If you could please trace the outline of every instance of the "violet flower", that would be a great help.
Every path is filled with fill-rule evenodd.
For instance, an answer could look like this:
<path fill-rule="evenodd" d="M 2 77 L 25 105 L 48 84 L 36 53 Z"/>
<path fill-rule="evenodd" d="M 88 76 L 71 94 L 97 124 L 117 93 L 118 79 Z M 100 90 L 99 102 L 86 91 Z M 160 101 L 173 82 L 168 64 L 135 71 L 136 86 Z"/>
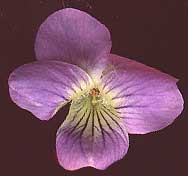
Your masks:
<path fill-rule="evenodd" d="M 40 27 L 36 38 L 35 47 L 36 56 L 38 61 L 24 65 L 16 69 L 9 77 L 9 89 L 11 98 L 18 106 L 29 111 L 41 120 L 48 120 L 54 116 L 58 110 L 68 103 L 71 103 L 69 113 L 57 132 L 56 147 L 58 160 L 61 166 L 69 170 L 73 170 L 89 166 L 99 169 L 104 169 L 116 161 L 121 159 L 127 152 L 129 144 L 128 133 L 133 134 L 143 134 L 159 130 L 171 124 L 181 112 L 183 108 L 183 101 L 182 96 L 176 85 L 177 80 L 171 76 L 152 68 L 137 62 L 110 53 L 111 45 L 110 33 L 106 27 L 95 19 L 86 13 L 75 9 L 67 8 L 56 12 L 48 17 Z"/>

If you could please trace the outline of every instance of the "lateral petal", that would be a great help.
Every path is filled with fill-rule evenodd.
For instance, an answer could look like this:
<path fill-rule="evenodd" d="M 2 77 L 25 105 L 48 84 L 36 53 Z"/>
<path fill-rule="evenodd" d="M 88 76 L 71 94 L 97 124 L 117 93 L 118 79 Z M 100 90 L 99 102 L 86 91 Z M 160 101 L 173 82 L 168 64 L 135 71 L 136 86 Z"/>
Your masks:
<path fill-rule="evenodd" d="M 88 75 L 82 70 L 77 66 L 66 63 L 59 61 L 38 61 L 28 64 L 21 66 L 15 70 L 11 74 L 8 81 L 9 85 L 9 89 L 10 95 L 12 99 L 16 104 L 22 108 L 27 110 L 34 114 L 36 117 L 42 120 L 49 120 L 56 113 L 58 109 L 67 103 L 75 96 L 85 89 L 90 85 L 90 79 Z"/>
<path fill-rule="evenodd" d="M 129 133 L 142 134 L 150 132 L 159 130 L 167 126 L 173 122 L 183 110 L 183 99 L 181 94 L 176 84 L 177 79 L 167 74 L 161 72 L 155 69 L 145 65 L 132 60 L 115 55 L 110 55 L 109 60 L 111 64 L 113 69 L 104 76 L 102 81 L 103 85 L 104 91 L 107 95 L 111 96 L 116 110 L 121 114 L 121 116 L 124 120 L 127 129 Z"/>

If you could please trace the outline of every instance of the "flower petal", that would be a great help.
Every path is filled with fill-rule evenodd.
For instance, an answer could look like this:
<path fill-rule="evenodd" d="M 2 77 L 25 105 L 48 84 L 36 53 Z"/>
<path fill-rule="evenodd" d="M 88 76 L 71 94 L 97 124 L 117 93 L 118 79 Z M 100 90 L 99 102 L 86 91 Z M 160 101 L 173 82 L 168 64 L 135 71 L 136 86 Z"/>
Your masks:
<path fill-rule="evenodd" d="M 42 120 L 47 120 L 51 118 L 57 111 L 61 107 L 71 100 L 71 98 L 78 94 L 90 84 L 89 80 L 89 76 L 82 70 L 76 66 L 66 63 L 59 61 L 39 61 L 23 65 L 17 69 L 10 75 L 9 80 L 9 89 L 10 95 L 13 101 L 19 106 L 24 109 L 26 109 L 31 112 L 37 117 Z"/>
<path fill-rule="evenodd" d="M 150 132 L 159 130 L 167 126 L 173 122 L 178 115 L 182 112 L 183 108 L 183 99 L 181 94 L 176 84 L 177 80 L 171 76 L 152 68 L 137 62 L 115 55 L 111 55 L 109 60 L 111 61 L 111 65 L 112 69 L 102 79 L 104 92 L 108 95 L 111 96 L 116 110 L 121 114 L 121 118 L 123 118 L 127 129 L 129 133 L 144 134 Z"/>
<path fill-rule="evenodd" d="M 93 106 L 89 98 L 86 97 L 83 101 L 73 101 L 71 105 L 69 114 L 59 129 L 57 133 L 56 146 L 57 154 L 59 162 L 65 169 L 70 170 L 75 170 L 84 167 L 90 166 L 102 170 L 106 168 L 111 164 L 120 159 L 127 153 L 128 147 L 128 134 L 123 123 L 123 120 L 118 117 L 111 109 L 107 109 L 104 105 L 103 107 L 102 104 Z"/>
<path fill-rule="evenodd" d="M 68 8 L 66 9 L 60 10 L 49 16 L 43 23 L 40 27 L 36 37 L 35 48 L 36 55 L 38 60 L 51 59 L 60 59 L 66 62 L 77 65 L 83 69 L 88 73 L 95 68 L 97 68 L 103 64 L 104 64 L 102 55 L 110 52 L 111 47 L 111 43 L 110 34 L 107 28 L 97 20 L 86 13 L 75 9 Z"/>

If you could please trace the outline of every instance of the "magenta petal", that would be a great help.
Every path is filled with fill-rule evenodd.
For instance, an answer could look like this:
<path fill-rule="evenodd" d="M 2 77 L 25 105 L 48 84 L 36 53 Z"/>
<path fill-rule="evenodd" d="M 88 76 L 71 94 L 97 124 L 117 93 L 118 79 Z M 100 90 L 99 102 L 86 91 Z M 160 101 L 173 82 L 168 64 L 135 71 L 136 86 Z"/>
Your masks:
<path fill-rule="evenodd" d="M 86 13 L 75 9 L 68 8 L 66 9 L 60 10 L 49 16 L 43 23 L 40 27 L 36 37 L 35 48 L 36 55 L 38 60 L 51 59 L 60 59 L 63 61 L 80 66 L 83 69 L 88 72 L 98 65 L 104 64 L 102 60 L 100 64 L 101 56 L 110 52 L 111 47 L 111 43 L 110 34 L 107 28 L 97 20 Z"/>
<path fill-rule="evenodd" d="M 69 102 L 72 96 L 86 87 L 89 82 L 89 78 L 86 73 L 76 66 L 66 63 L 59 61 L 39 61 L 28 64 L 26 64 L 18 68 L 10 75 L 9 80 L 9 89 L 10 95 L 12 99 L 18 106 L 31 112 L 37 117 L 42 120 L 47 120 L 51 118 L 55 114 L 58 109 L 68 102 Z"/>
<path fill-rule="evenodd" d="M 171 76 L 161 72 L 157 70 L 142 64 L 126 58 L 120 57 L 116 55 L 111 55 L 109 60 L 110 60 L 113 67 L 112 71 L 105 76 L 104 75 L 103 82 L 104 86 L 107 93 L 112 95 L 113 102 L 115 103 L 115 109 L 119 112 L 124 120 L 127 130 L 130 133 L 142 134 L 150 132 L 159 130 L 167 126 L 173 122 L 178 115 L 182 112 L 183 108 L 183 99 L 181 94 L 176 84 L 177 80 Z"/>

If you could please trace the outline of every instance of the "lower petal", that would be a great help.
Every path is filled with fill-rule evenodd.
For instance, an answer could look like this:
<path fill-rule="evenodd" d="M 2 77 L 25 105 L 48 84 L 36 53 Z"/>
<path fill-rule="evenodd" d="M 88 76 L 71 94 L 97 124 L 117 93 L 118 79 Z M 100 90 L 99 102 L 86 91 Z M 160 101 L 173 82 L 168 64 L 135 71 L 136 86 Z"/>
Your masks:
<path fill-rule="evenodd" d="M 56 144 L 57 154 L 60 165 L 69 170 L 75 170 L 84 167 L 90 166 L 99 169 L 103 170 L 116 161 L 120 159 L 127 153 L 128 147 L 128 135 L 122 120 L 114 113 L 113 109 L 109 109 L 102 105 L 103 104 L 92 105 L 91 101 L 87 98 L 80 102 L 73 101 L 70 108 L 70 111 L 66 119 L 58 130 L 57 135 Z"/>

